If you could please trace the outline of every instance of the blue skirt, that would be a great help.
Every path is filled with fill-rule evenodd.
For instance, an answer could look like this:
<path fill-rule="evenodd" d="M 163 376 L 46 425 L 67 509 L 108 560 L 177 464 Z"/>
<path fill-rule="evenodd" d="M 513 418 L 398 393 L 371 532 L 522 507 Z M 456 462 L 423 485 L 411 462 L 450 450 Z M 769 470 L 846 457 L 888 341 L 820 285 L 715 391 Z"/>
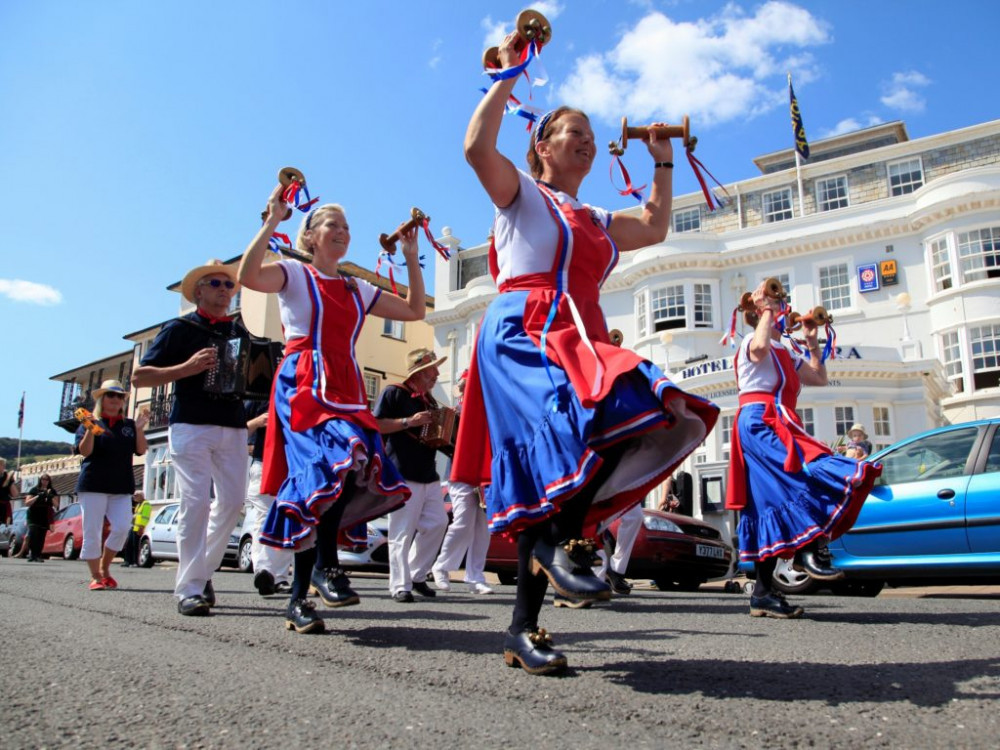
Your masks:
<path fill-rule="evenodd" d="M 290 397 L 296 390 L 296 363 L 300 353 L 294 353 L 283 359 L 275 384 L 273 395 L 276 414 L 280 424 L 270 427 L 282 429 L 288 473 L 278 492 L 261 532 L 261 541 L 271 546 L 299 550 L 312 546 L 315 540 L 315 529 L 324 511 L 341 497 L 347 481 L 356 485 L 348 499 L 341 523 L 344 529 L 380 516 L 402 506 L 410 494 L 405 481 L 385 453 L 381 435 L 342 418 L 333 417 L 312 428 L 299 432 L 291 429 Z"/>
<path fill-rule="evenodd" d="M 609 395 L 593 408 L 582 407 L 565 372 L 549 360 L 547 365 L 523 324 L 526 290 L 502 294 L 492 302 L 483 319 L 476 353 L 492 450 L 491 481 L 484 494 L 491 532 L 513 532 L 557 513 L 560 505 L 592 480 L 602 461 L 597 451 L 623 441 L 631 441 L 617 466 L 597 493 L 586 524 L 593 525 L 634 505 L 667 477 L 681 461 L 703 441 L 718 413 L 712 403 L 689 395 L 674 386 L 659 368 L 645 360 L 615 382 Z"/>
<path fill-rule="evenodd" d="M 742 510 L 738 528 L 741 561 L 757 561 L 776 556 L 787 557 L 819 537 L 831 537 L 838 528 L 840 533 L 854 523 L 868 489 L 856 487 L 855 482 L 865 474 L 862 463 L 835 453 L 821 456 L 793 474 L 783 468 L 787 450 L 774 431 L 761 420 L 766 406 L 760 402 L 741 406 L 737 427 L 747 473 L 747 490 L 746 507 Z"/>

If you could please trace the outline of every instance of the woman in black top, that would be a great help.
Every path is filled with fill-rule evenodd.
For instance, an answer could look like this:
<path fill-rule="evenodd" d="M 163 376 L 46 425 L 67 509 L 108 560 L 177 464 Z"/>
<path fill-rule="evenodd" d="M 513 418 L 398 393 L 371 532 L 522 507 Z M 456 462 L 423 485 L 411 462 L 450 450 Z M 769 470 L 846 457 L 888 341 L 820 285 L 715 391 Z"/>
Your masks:
<path fill-rule="evenodd" d="M 45 539 L 59 497 L 53 487 L 49 474 L 42 474 L 39 479 L 38 484 L 27 494 L 24 505 L 27 509 L 27 524 L 28 528 L 27 541 L 28 554 L 27 562 L 42 562 L 41 554 Z"/>
<path fill-rule="evenodd" d="M 103 431 L 99 436 L 82 424 L 76 434 L 76 449 L 84 457 L 76 489 L 83 514 L 83 540 L 81 556 L 89 565 L 92 579 L 89 585 L 90 590 L 115 589 L 118 585 L 108 570 L 111 562 L 125 542 L 132 522 L 132 497 L 135 490 L 132 457 L 145 453 L 147 445 L 143 430 L 148 422 L 148 413 L 142 412 L 135 421 L 125 417 L 124 405 L 127 391 L 118 380 L 106 380 L 94 393 L 95 403 L 94 416 Z M 103 540 L 103 522 L 107 517 L 110 527 L 106 541 Z"/>

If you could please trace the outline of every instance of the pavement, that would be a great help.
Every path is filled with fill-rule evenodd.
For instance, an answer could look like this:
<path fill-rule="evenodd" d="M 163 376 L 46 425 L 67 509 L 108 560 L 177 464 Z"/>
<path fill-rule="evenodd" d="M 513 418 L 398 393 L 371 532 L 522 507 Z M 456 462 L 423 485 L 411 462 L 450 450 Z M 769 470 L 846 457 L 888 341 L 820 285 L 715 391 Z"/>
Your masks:
<path fill-rule="evenodd" d="M 258 597 L 248 575 L 225 569 L 214 575 L 219 604 L 211 618 L 184 618 L 175 613 L 172 567 L 112 570 L 122 589 L 91 593 L 84 563 L 54 560 L 38 565 L 0 559 L 0 632 L 5 633 L 0 668 L 7 677 L 0 717 L 0 748 L 229 748 L 285 747 L 408 748 L 732 748 L 791 747 L 979 748 L 996 746 L 1000 731 L 1000 594 L 964 588 L 945 592 L 891 590 L 873 599 L 822 595 L 795 598 L 808 612 L 795 622 L 750 618 L 746 595 L 723 593 L 718 582 L 697 593 L 661 592 L 640 584 L 631 595 L 589 610 L 543 609 L 542 621 L 572 665 L 565 677 L 532 677 L 502 663 L 502 634 L 513 606 L 513 588 L 500 586 L 494 596 L 471 596 L 458 581 L 450 593 L 404 605 L 390 601 L 384 575 L 354 575 L 362 605 L 323 613 L 329 630 L 323 635 L 299 635 L 283 629 L 283 599 Z"/>

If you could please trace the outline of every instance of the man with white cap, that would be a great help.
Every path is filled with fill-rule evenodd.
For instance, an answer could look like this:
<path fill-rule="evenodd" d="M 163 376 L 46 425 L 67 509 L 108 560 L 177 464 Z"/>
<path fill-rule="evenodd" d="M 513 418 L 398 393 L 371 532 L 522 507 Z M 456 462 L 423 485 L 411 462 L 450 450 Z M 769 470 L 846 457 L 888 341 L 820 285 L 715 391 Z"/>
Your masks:
<path fill-rule="evenodd" d="M 183 279 L 180 291 L 198 309 L 165 324 L 132 376 L 134 387 L 155 387 L 174 382 L 174 398 L 169 418 L 170 455 L 177 475 L 180 494 L 180 508 L 177 538 L 179 559 L 174 593 L 178 600 L 178 611 L 185 616 L 205 616 L 216 601 L 210 575 L 221 564 L 231 533 L 245 502 L 247 480 L 246 419 L 240 394 L 211 387 L 219 370 L 219 351 L 248 343 L 249 335 L 240 321 L 227 315 L 233 298 L 239 289 L 235 271 L 217 259 L 191 270 Z M 215 502 L 210 493 L 214 482 Z"/>
<path fill-rule="evenodd" d="M 448 523 L 443 501 L 440 479 L 435 467 L 436 449 L 419 441 L 420 427 L 433 421 L 432 410 L 438 406 L 430 394 L 439 374 L 438 367 L 447 357 L 437 358 L 432 350 L 420 348 L 407 355 L 407 378 L 402 384 L 389 386 L 384 390 L 374 411 L 381 433 L 386 436 L 387 453 L 405 480 L 412 493 L 408 503 L 389 514 L 389 534 L 390 594 L 396 602 L 405 603 L 413 601 L 412 590 L 426 597 L 435 597 L 435 591 L 427 584 L 426 579 L 442 542 Z"/>

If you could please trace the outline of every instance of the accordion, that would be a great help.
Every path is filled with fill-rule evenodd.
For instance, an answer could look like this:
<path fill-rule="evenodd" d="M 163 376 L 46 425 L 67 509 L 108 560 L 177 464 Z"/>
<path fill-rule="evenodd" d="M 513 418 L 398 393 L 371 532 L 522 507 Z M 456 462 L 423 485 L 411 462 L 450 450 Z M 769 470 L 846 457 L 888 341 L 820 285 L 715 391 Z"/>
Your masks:
<path fill-rule="evenodd" d="M 203 389 L 208 393 L 220 396 L 229 396 L 267 401 L 270 397 L 271 386 L 282 357 L 282 343 L 268 341 L 257 342 L 244 336 L 209 341 L 218 354 L 216 366 L 204 373 Z"/>
<path fill-rule="evenodd" d="M 456 410 L 447 407 L 430 410 L 433 420 L 429 423 L 421 426 L 419 440 L 427 446 L 440 449 L 446 452 L 454 450 L 458 423 Z"/>

